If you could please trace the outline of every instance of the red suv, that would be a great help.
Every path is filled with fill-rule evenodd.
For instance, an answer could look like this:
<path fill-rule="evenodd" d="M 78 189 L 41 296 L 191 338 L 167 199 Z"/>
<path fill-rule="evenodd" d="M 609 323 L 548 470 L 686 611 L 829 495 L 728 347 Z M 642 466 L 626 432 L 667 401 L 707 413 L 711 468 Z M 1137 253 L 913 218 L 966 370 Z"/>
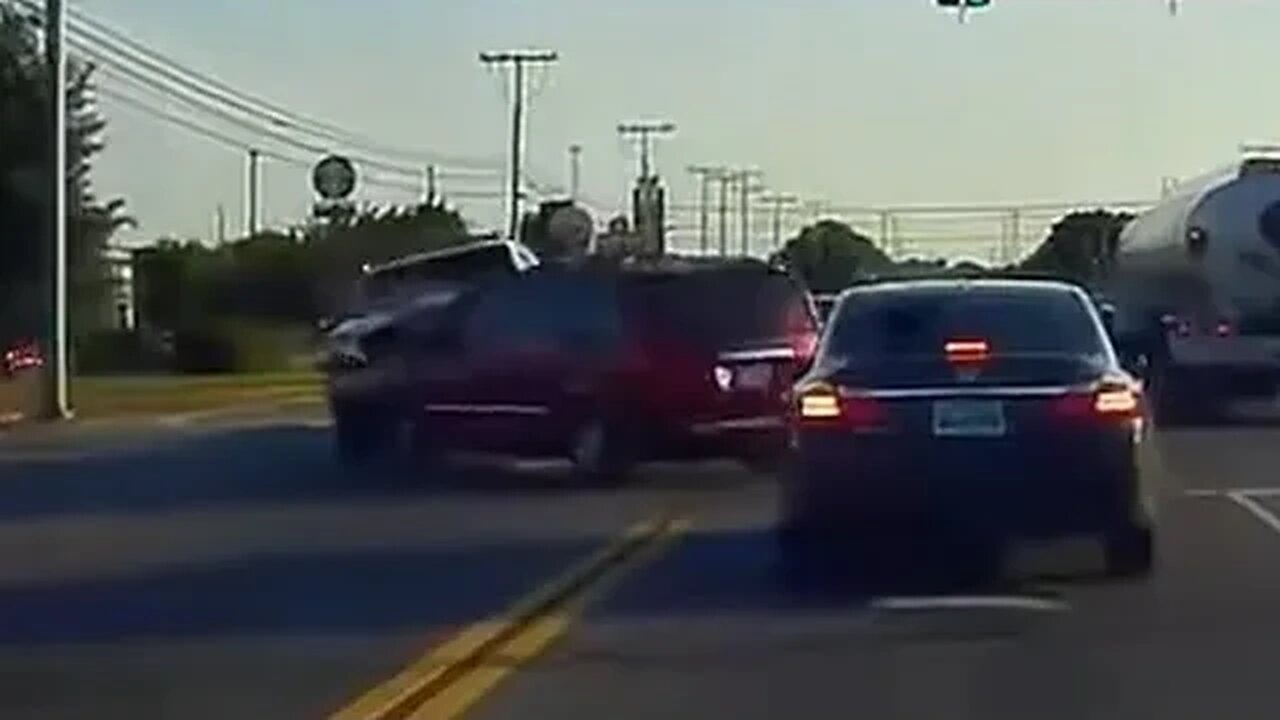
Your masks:
<path fill-rule="evenodd" d="M 339 455 L 357 461 L 407 443 L 420 453 L 462 450 L 531 457 L 568 456 L 585 477 L 620 476 L 631 464 L 647 460 L 729 456 L 753 463 L 771 460 L 785 449 L 788 396 L 793 382 L 806 367 L 817 341 L 817 319 L 807 293 L 786 275 L 756 261 L 700 261 L 667 259 L 641 265 L 596 267 L 543 266 L 480 285 L 425 288 L 414 308 L 398 314 L 396 320 L 358 337 L 335 338 L 329 363 L 329 392 Z"/>

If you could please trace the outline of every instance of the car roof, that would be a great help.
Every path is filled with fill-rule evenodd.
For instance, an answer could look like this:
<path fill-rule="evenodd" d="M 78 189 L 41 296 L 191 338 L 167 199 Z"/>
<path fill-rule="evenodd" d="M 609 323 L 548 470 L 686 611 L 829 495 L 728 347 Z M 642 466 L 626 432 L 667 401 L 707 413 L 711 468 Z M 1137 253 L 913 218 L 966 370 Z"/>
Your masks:
<path fill-rule="evenodd" d="M 1079 297 L 1088 295 L 1076 283 L 1052 279 L 1001 278 L 929 278 L 916 279 L 887 280 L 872 284 L 850 287 L 841 293 L 841 298 L 852 296 L 877 296 L 903 294 L 961 293 L 971 291 L 1008 293 L 1013 294 L 1070 294 Z"/>
<path fill-rule="evenodd" d="M 376 275 L 403 268 L 420 265 L 467 255 L 486 253 L 494 254 L 505 253 L 514 259 L 521 251 L 521 246 L 513 241 L 486 239 L 480 239 L 436 250 L 408 255 L 381 264 L 368 266 L 364 270 L 365 274 Z"/>

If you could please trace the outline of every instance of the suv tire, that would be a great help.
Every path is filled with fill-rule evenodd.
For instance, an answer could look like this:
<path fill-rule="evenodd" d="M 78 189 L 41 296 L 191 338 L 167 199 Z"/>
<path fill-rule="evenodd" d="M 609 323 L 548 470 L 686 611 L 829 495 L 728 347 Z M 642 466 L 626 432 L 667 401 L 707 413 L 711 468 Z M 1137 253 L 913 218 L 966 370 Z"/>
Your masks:
<path fill-rule="evenodd" d="M 573 465 L 573 475 L 578 482 L 592 484 L 618 482 L 624 480 L 632 465 L 631 452 L 618 425 L 599 418 L 591 418 L 580 424 L 574 431 L 569 441 L 569 457 Z"/>

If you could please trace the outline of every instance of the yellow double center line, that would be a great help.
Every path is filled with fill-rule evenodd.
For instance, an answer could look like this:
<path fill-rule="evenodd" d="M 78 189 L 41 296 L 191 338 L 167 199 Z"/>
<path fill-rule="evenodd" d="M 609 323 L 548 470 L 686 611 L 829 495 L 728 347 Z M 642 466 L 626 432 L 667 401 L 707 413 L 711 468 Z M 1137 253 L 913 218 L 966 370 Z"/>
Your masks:
<path fill-rule="evenodd" d="M 566 632 L 574 619 L 597 598 L 628 573 L 659 554 L 690 527 L 686 518 L 664 517 L 634 525 L 622 535 L 521 600 L 499 616 L 472 625 L 332 716 L 329 720 L 448 720 L 458 717 L 520 665 L 535 658 Z"/>

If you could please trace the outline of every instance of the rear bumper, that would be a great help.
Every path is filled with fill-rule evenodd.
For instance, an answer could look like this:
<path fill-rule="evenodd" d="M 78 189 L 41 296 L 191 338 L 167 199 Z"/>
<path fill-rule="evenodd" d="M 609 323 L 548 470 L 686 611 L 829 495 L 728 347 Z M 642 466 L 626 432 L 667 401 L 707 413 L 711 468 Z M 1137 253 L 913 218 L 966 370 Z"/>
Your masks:
<path fill-rule="evenodd" d="M 785 417 L 778 415 L 750 415 L 715 419 L 705 419 L 693 422 L 650 422 L 643 431 L 644 441 L 649 455 L 656 459 L 673 459 L 750 458 L 780 454 L 786 450 L 788 433 Z"/>
<path fill-rule="evenodd" d="M 889 529 L 909 524 L 942 525 L 1030 537 L 1052 537 L 1105 530 L 1119 523 L 1140 519 L 1142 483 L 1139 450 L 1120 447 L 1090 452 L 1050 451 L 1035 453 L 988 452 L 957 452 L 945 447 L 894 448 L 889 446 L 856 452 L 794 453 L 782 486 L 784 523 L 836 530 Z"/>

